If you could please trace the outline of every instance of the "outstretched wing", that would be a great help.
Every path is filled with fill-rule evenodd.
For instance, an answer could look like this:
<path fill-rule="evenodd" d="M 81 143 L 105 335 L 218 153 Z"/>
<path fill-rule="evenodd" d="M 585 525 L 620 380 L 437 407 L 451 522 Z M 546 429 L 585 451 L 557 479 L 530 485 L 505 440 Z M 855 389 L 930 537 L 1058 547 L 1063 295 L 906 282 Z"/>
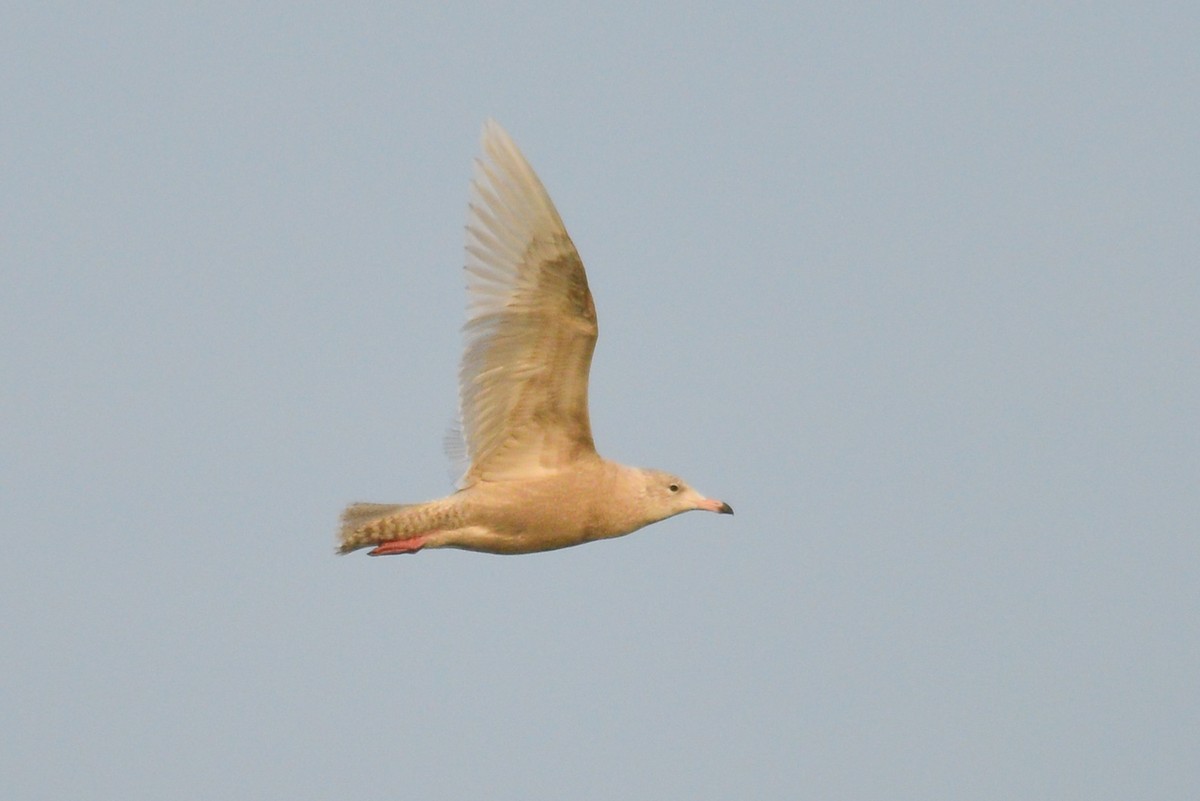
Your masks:
<path fill-rule="evenodd" d="M 553 204 L 537 176 L 506 132 L 494 121 L 487 122 L 482 137 L 483 155 L 476 163 L 467 229 L 466 260 L 468 303 L 464 354 L 459 374 L 461 419 L 470 465 L 461 485 L 530 477 L 559 471 L 576 460 L 596 457 L 590 427 L 587 401 L 589 369 L 598 331 L 595 310 L 582 262 Z"/>

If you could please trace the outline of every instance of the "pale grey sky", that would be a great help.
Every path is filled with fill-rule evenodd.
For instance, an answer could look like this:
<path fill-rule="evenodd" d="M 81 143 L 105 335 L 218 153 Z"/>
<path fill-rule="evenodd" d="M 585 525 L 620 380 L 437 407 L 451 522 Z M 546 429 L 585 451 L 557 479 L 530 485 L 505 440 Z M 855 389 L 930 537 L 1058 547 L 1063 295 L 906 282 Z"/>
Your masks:
<path fill-rule="evenodd" d="M 1200 13 L 1190 4 L 967 7 L 781 6 L 773 10 L 617 3 L 604 6 L 363 3 L 329 6 L 128 3 L 10 8 L 0 29 L 0 501 L 8 553 L 0 566 L 1 796 L 6 798 L 573 799 L 1194 799 L 1200 786 L 1200 433 L 1200 50 Z M 464 296 L 460 269 L 470 163 L 486 116 L 504 123 L 542 176 L 587 264 L 602 328 L 591 382 L 595 438 L 606 457 L 676 471 L 738 510 L 734 518 L 687 514 L 612 542 L 515 559 L 449 551 L 386 559 L 332 556 L 337 513 L 347 500 L 424 501 L 451 488 L 441 437 L 452 416 Z"/>

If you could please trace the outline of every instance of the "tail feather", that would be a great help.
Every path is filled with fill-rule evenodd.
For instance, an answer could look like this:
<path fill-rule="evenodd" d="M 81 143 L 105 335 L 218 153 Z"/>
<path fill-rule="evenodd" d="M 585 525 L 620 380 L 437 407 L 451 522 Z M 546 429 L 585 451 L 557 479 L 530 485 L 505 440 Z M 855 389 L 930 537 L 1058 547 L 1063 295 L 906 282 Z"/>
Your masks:
<path fill-rule="evenodd" d="M 393 516 L 412 505 L 398 504 L 356 503 L 346 507 L 341 516 L 338 553 L 344 554 L 387 540 L 388 536 L 382 531 L 383 527 L 374 524 Z"/>

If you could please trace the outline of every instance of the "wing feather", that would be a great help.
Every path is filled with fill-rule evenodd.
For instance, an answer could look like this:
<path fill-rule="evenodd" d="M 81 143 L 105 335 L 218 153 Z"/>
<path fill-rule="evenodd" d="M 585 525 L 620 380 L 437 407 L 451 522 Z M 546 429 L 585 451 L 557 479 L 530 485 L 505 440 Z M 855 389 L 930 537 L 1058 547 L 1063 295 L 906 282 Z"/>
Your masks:
<path fill-rule="evenodd" d="M 477 161 L 467 224 L 466 263 L 468 298 L 464 353 L 459 375 L 462 426 L 470 464 L 461 485 L 529 477 L 560 471 L 576 460 L 596 457 L 587 407 L 588 377 L 598 330 L 594 306 L 580 258 L 544 186 L 505 131 L 490 120 L 483 131 L 483 157 Z"/>

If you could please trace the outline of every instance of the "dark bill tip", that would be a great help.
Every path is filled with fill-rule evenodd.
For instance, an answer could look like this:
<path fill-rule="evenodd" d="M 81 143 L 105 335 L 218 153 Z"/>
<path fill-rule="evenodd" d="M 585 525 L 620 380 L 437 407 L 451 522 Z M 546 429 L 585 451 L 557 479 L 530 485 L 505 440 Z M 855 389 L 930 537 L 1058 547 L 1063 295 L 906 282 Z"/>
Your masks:
<path fill-rule="evenodd" d="M 726 514 L 733 515 L 734 513 L 732 508 L 728 503 L 722 502 L 717 512 L 721 514 Z"/>

